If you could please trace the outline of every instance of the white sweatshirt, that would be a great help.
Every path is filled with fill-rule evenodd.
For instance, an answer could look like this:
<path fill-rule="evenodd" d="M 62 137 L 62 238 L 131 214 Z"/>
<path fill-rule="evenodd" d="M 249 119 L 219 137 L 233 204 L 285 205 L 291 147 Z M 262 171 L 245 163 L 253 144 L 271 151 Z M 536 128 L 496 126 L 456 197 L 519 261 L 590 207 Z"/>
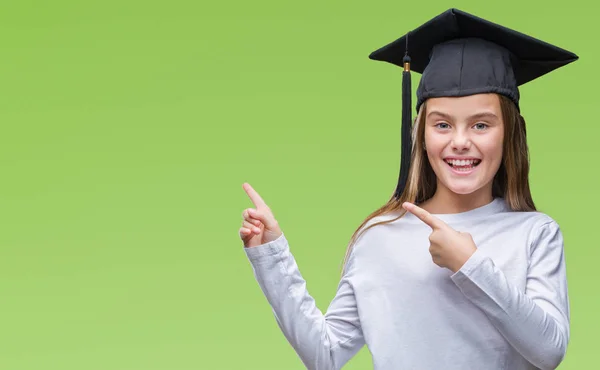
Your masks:
<path fill-rule="evenodd" d="M 307 368 L 321 370 L 340 369 L 366 344 L 371 354 L 375 370 L 409 369 L 486 370 L 555 369 L 565 356 L 570 334 L 570 316 L 562 233 L 554 220 L 542 212 L 512 212 L 501 198 L 496 198 L 491 203 L 463 213 L 434 215 L 456 230 L 471 233 L 478 249 L 456 274 L 434 263 L 428 249 L 431 228 L 410 213 L 390 224 L 374 226 L 362 235 L 354 247 L 335 296 L 324 315 L 311 297 L 284 234 L 274 241 L 244 250 L 253 268 L 255 277 L 272 308 L 276 320 L 285 336 Z M 370 219 L 369 224 L 395 216 L 387 215 Z"/>

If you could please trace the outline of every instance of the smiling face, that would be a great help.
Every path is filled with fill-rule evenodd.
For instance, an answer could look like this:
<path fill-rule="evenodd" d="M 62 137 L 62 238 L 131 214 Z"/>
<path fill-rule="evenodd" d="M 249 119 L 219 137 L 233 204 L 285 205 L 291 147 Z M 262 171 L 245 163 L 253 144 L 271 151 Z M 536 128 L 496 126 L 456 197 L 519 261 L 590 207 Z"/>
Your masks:
<path fill-rule="evenodd" d="M 458 97 L 429 98 L 427 102 L 424 137 L 427 154 L 429 162 L 437 177 L 437 190 L 444 192 L 448 189 L 451 193 L 464 195 L 478 192 L 491 194 L 494 177 L 502 162 L 504 133 L 500 100 L 496 94 L 479 94 L 470 96 Z"/>

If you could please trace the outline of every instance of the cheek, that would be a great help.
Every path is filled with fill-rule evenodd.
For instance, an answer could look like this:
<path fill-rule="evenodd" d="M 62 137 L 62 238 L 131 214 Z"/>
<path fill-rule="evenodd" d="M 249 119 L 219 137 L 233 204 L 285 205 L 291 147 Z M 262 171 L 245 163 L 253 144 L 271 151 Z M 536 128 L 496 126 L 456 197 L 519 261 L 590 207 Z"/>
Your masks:
<path fill-rule="evenodd" d="M 437 135 L 434 133 L 427 133 L 426 131 L 425 138 L 425 144 L 428 152 L 430 152 L 434 154 L 439 153 L 447 146 L 449 142 L 447 138 L 443 135 Z"/>
<path fill-rule="evenodd" d="M 491 176 L 496 173 L 502 164 L 502 145 L 488 145 L 486 146 L 480 146 L 479 148 L 482 155 L 486 162 L 487 162 L 483 172 L 480 173 L 481 175 L 486 176 Z"/>
<path fill-rule="evenodd" d="M 488 159 L 489 163 L 493 165 L 494 167 L 498 167 L 502 161 L 503 151 L 503 146 L 501 142 L 499 144 L 489 145 L 485 145 L 479 146 L 483 156 Z"/>
<path fill-rule="evenodd" d="M 443 135 L 438 135 L 433 134 L 426 136 L 426 156 L 429 163 L 436 172 L 437 173 L 439 167 L 446 164 L 440 162 L 440 159 L 447 149 L 446 149 L 449 144 L 449 140 Z"/>

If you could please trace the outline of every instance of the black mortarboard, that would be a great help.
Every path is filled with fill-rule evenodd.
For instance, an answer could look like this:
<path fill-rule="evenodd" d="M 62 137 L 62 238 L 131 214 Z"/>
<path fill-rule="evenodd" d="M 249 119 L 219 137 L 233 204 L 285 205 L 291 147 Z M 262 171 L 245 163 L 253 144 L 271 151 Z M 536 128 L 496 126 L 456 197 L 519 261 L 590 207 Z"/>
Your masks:
<path fill-rule="evenodd" d="M 442 97 L 463 96 L 481 93 L 497 93 L 507 96 L 519 107 L 519 86 L 578 59 L 577 55 L 537 39 L 456 9 L 449 9 L 407 34 L 370 54 L 369 59 L 387 62 L 404 67 L 403 78 L 402 149 L 400 175 L 395 195 L 397 199 L 404 189 L 407 179 L 412 145 L 411 130 L 412 124 L 410 70 L 423 74 L 417 90 L 417 111 L 425 100 L 432 97 Z"/>

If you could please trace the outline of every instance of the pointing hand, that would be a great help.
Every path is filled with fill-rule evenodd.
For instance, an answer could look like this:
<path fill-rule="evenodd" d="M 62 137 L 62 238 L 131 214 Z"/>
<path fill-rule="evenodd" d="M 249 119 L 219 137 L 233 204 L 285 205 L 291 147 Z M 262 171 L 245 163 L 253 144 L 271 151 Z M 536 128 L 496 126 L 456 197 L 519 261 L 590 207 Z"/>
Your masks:
<path fill-rule="evenodd" d="M 439 266 L 447 268 L 454 272 L 458 271 L 477 249 L 471 234 L 464 232 L 460 232 L 455 230 L 438 218 L 432 215 L 425 210 L 409 202 L 405 202 L 402 207 L 410 212 L 430 227 L 433 230 L 429 237 L 430 243 L 429 251 L 432 257 L 433 262 Z"/>
<path fill-rule="evenodd" d="M 244 183 L 243 187 L 256 208 L 246 208 L 242 213 L 243 219 L 243 225 L 239 230 L 240 237 L 246 248 L 253 247 L 273 241 L 283 234 L 270 209 L 261 197 L 248 183 Z"/>

